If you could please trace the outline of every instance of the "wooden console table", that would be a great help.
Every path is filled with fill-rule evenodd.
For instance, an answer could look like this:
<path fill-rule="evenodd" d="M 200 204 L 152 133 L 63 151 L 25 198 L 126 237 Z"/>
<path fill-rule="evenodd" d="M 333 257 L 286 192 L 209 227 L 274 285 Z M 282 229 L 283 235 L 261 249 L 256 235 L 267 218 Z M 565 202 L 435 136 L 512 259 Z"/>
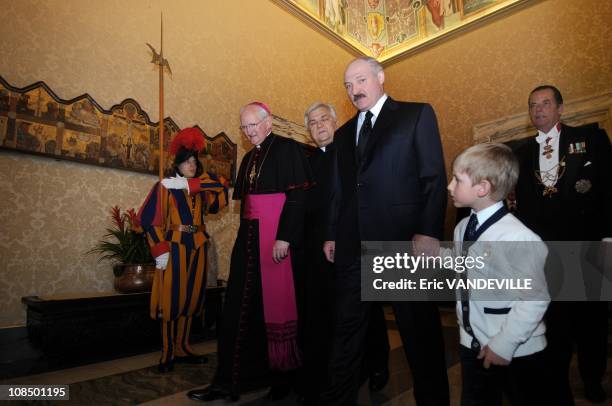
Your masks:
<path fill-rule="evenodd" d="M 46 355 L 71 355 L 97 353 L 124 353 L 144 347 L 154 348 L 160 343 L 159 323 L 149 317 L 150 292 L 130 294 L 99 293 L 63 296 L 23 296 L 22 301 L 27 307 L 27 328 L 30 341 L 40 346 Z M 220 315 L 224 287 L 208 287 L 206 291 L 204 313 L 193 322 L 192 335 L 200 339 L 214 338 L 216 334 L 216 323 Z"/>

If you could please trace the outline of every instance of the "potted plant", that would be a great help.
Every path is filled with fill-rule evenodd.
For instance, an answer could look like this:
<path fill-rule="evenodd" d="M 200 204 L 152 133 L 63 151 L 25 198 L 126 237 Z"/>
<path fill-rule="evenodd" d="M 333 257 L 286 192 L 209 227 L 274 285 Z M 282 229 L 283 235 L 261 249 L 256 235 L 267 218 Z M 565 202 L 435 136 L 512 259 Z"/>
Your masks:
<path fill-rule="evenodd" d="M 145 235 L 138 230 L 136 214 L 133 208 L 122 212 L 118 205 L 110 208 L 110 215 L 113 227 L 106 229 L 105 239 L 99 241 L 88 253 L 93 254 L 100 254 L 98 261 L 109 260 L 114 262 L 113 271 L 115 276 L 114 287 L 119 293 L 128 293 L 150 291 L 155 270 L 155 263 L 150 251 Z"/>

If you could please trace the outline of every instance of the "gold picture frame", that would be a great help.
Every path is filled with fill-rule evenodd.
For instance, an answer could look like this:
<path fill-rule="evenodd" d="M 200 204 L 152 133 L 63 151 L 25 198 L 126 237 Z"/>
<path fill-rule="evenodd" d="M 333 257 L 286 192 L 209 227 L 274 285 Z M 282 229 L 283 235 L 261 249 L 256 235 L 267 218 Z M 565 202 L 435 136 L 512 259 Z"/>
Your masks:
<path fill-rule="evenodd" d="M 537 0 L 271 0 L 326 36 L 356 55 L 373 57 L 383 64 L 387 65 L 474 26 L 478 22 L 486 21 Z"/>

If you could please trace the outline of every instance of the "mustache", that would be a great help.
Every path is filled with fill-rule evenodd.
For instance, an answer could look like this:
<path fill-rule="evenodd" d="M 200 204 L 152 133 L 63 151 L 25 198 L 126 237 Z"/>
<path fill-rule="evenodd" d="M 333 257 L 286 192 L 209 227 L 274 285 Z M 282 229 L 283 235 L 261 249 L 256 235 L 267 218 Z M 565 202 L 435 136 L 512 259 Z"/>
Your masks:
<path fill-rule="evenodd" d="M 366 97 L 366 95 L 360 93 L 353 96 L 353 101 L 356 102 L 360 99 Z"/>

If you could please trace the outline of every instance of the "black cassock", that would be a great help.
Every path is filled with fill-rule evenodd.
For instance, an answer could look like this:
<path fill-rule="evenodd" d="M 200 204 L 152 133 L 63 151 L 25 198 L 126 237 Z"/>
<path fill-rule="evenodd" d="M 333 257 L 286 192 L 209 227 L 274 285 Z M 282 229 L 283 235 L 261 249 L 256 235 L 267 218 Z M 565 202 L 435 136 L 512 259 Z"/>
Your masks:
<path fill-rule="evenodd" d="M 332 159 L 334 144 L 329 144 L 325 152 L 318 148 L 314 150 L 308 159 L 314 178 L 315 186 L 307 191 L 305 215 L 305 255 L 304 268 L 298 276 L 298 295 L 300 306 L 301 344 L 304 356 L 303 370 L 299 380 L 298 391 L 309 400 L 317 399 L 326 382 L 328 365 L 333 337 L 336 307 L 335 303 L 336 289 L 342 289 L 341 281 L 337 281 L 334 264 L 327 261 L 322 248 L 328 234 L 328 213 L 332 192 L 330 183 L 333 167 Z M 365 356 L 361 374 L 361 383 L 373 373 L 388 370 L 389 348 L 385 317 L 381 304 L 373 303 L 367 332 Z"/>
<path fill-rule="evenodd" d="M 281 211 L 276 239 L 289 242 L 293 273 L 298 272 L 303 242 L 303 230 L 305 191 L 311 184 L 311 176 L 308 164 L 299 144 L 296 141 L 270 133 L 259 147 L 255 147 L 243 157 L 236 181 L 233 198 L 241 201 L 241 218 L 239 230 L 232 253 L 230 271 L 218 339 L 218 365 L 214 383 L 223 388 L 237 393 L 284 382 L 284 374 L 271 370 L 269 366 L 268 347 L 264 317 L 261 275 L 259 262 L 258 220 L 243 218 L 245 198 L 250 194 L 264 194 L 285 193 L 286 199 Z"/>

